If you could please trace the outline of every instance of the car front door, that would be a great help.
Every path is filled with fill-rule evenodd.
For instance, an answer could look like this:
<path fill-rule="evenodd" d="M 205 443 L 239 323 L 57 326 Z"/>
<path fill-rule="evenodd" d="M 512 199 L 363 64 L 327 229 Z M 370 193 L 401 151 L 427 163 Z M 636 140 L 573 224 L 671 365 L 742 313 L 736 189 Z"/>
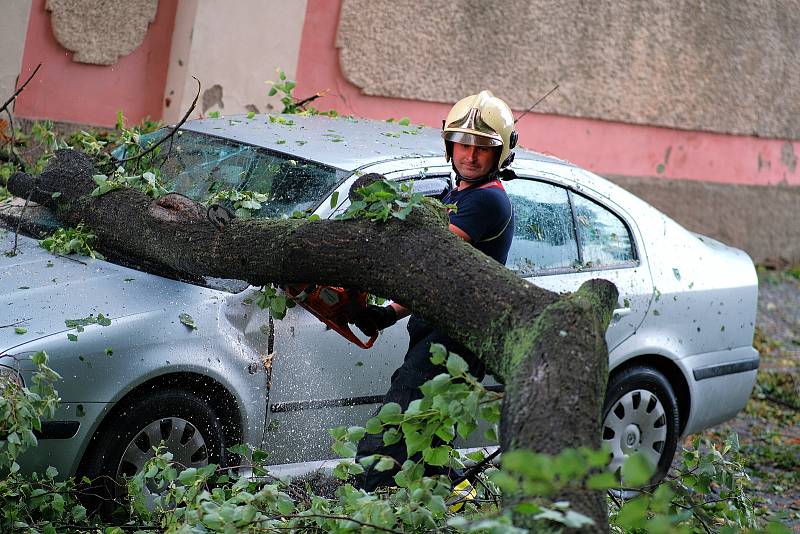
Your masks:
<path fill-rule="evenodd" d="M 271 380 L 267 430 L 265 434 L 264 447 L 270 454 L 269 459 L 272 464 L 295 463 L 334 457 L 328 429 L 338 426 L 362 425 L 374 414 L 388 388 L 391 374 L 402 363 L 408 342 L 405 320 L 383 331 L 371 349 L 365 350 L 348 341 L 301 307 L 290 308 L 283 320 L 274 320 L 274 350 L 268 358 L 271 366 Z M 413 191 L 434 195 L 444 189 L 450 181 L 447 170 L 431 166 L 412 170 L 381 171 L 388 178 L 394 180 L 413 180 Z M 341 199 L 337 206 L 327 201 L 322 203 L 321 216 L 333 216 L 344 211 L 348 204 L 349 179 L 342 184 L 331 198 Z M 361 333 L 353 326 L 354 333 Z"/>

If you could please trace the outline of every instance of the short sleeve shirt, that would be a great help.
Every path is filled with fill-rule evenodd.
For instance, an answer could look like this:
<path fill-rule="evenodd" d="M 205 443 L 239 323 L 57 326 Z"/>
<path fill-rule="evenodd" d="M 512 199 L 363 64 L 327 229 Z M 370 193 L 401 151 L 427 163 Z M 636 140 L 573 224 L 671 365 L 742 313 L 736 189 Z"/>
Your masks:
<path fill-rule="evenodd" d="M 456 189 L 451 190 L 443 199 L 444 203 L 456 204 L 457 209 L 449 212 L 450 223 L 458 227 L 470 237 L 470 243 L 482 252 L 493 258 L 502 264 L 506 263 L 513 236 L 514 221 L 511 203 L 504 189 L 499 186 L 476 188 L 472 187 L 460 191 Z"/>

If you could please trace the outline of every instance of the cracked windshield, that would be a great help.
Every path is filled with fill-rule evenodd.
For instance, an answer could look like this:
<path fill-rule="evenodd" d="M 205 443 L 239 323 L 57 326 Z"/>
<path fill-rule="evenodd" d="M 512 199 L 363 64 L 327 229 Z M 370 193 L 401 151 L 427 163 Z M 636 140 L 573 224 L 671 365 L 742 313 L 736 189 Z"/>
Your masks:
<path fill-rule="evenodd" d="M 313 210 L 338 181 L 343 172 L 328 166 L 225 139 L 185 131 L 175 137 L 171 151 L 167 142 L 164 150 L 168 155 L 161 171 L 166 178 L 165 189 L 185 195 L 207 205 L 218 204 L 226 206 L 240 218 L 273 218 Z"/>

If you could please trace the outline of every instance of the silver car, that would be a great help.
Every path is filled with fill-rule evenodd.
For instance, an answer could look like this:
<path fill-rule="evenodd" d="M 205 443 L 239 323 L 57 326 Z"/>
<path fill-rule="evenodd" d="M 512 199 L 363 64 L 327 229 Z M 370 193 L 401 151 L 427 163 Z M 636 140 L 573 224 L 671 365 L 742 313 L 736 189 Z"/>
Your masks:
<path fill-rule="evenodd" d="M 32 472 L 53 464 L 61 474 L 128 476 L 140 469 L 161 439 L 176 459 L 188 467 L 233 460 L 226 447 L 242 442 L 264 449 L 276 470 L 295 471 L 313 468 L 332 456 L 326 428 L 364 423 L 380 403 L 393 370 L 401 363 L 408 341 L 403 325 L 385 330 L 371 351 L 355 347 L 298 306 L 278 321 L 252 303 L 254 289 L 236 280 L 183 279 L 179 273 L 156 272 L 152 267 L 48 254 L 32 237 L 20 236 L 17 257 L 0 256 L 0 325 L 19 323 L 27 332 L 18 335 L 13 327 L 0 329 L 0 367 L 5 375 L 31 380 L 27 356 L 44 349 L 63 379 L 56 386 L 63 401 L 55 418 L 43 424 L 38 447 L 23 456 L 22 467 Z M 752 346 L 758 285 L 753 265 L 746 253 L 688 231 L 641 200 L 596 175 L 551 157 L 518 148 L 513 168 L 520 178 L 505 183 L 517 215 L 508 267 L 531 282 L 557 292 L 574 290 L 584 281 L 601 276 L 615 283 L 621 296 L 606 335 L 609 351 L 610 374 L 602 436 L 613 452 L 613 469 L 634 451 L 643 451 L 664 474 L 682 437 L 731 418 L 744 406 L 754 384 L 759 355 Z M 381 173 L 391 180 L 413 182 L 414 189 L 436 196 L 452 184 L 438 130 L 399 123 L 323 117 L 261 115 L 189 121 L 175 139 L 163 169 L 171 189 L 202 201 L 219 190 L 257 190 L 268 198 L 254 216 L 279 218 L 300 210 L 331 218 L 346 208 L 349 187 L 362 173 Z M 0 209 L 7 229 L 1 239 L 4 252 L 13 246 L 12 225 L 20 207 L 8 203 Z M 46 211 L 28 209 L 37 229 L 45 231 L 56 224 Z M 104 326 L 94 321 L 101 313 L 112 321 Z"/>

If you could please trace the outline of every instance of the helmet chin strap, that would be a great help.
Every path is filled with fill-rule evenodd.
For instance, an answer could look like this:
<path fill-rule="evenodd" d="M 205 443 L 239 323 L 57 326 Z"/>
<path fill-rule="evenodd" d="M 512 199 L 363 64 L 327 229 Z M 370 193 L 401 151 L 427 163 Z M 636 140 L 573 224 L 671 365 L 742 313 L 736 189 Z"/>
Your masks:
<path fill-rule="evenodd" d="M 461 176 L 453 162 L 452 167 L 456 177 L 456 186 L 458 186 L 462 180 L 471 186 L 490 181 L 495 179 L 498 175 L 499 171 L 495 169 L 483 176 L 476 178 L 472 179 Z"/>

